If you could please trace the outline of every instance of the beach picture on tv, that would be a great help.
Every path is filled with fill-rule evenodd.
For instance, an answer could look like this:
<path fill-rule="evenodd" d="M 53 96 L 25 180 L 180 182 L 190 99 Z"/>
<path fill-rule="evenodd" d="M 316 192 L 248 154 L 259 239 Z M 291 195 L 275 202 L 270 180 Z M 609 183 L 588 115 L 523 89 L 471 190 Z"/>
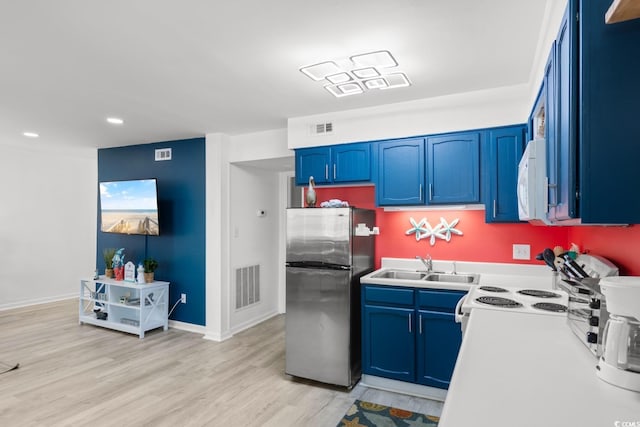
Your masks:
<path fill-rule="evenodd" d="M 100 182 L 101 226 L 101 231 L 111 233 L 154 235 L 159 235 L 157 195 L 157 187 L 155 179 L 105 182 Z"/>

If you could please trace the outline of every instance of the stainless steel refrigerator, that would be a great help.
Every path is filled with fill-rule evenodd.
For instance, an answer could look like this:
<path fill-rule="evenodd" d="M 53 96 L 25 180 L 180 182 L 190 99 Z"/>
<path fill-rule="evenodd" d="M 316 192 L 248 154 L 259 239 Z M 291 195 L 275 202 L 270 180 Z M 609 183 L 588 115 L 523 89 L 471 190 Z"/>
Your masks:
<path fill-rule="evenodd" d="M 375 224 L 375 211 L 352 208 L 288 208 L 287 214 L 286 291 L 286 373 L 294 376 L 351 388 L 361 377 L 360 318 L 360 277 L 374 269 L 374 237 L 368 234 L 362 224 L 371 229 Z"/>

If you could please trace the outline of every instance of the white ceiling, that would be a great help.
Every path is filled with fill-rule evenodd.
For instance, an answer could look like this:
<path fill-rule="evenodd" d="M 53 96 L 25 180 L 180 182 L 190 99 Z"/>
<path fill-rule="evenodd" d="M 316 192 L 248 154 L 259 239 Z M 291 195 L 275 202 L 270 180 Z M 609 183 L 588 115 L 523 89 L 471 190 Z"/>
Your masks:
<path fill-rule="evenodd" d="M 41 134 L 38 143 L 99 147 L 108 147 L 194 137 L 219 132 L 232 135 L 287 127 L 287 118 L 373 106 L 528 82 L 548 2 L 556 0 L 331 0 L 312 2 L 305 0 L 109 0 L 0 0 L 0 142 L 31 143 L 21 133 L 28 130 Z M 301 66 L 377 50 L 390 50 L 412 82 L 412 87 L 374 92 L 337 99 L 298 70 Z M 108 116 L 123 117 L 125 125 L 117 127 L 105 123 Z"/>

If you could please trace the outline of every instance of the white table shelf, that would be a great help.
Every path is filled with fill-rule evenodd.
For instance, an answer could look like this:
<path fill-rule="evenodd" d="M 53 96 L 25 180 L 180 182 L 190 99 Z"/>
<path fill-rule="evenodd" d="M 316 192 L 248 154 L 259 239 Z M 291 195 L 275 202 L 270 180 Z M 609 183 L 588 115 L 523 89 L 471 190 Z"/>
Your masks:
<path fill-rule="evenodd" d="M 80 283 L 79 306 L 79 324 L 89 324 L 138 335 L 142 340 L 146 331 L 161 327 L 166 331 L 168 327 L 168 312 L 169 282 L 156 281 L 146 284 L 118 281 L 101 276 L 97 279 L 82 279 Z M 100 307 L 102 312 L 107 313 L 107 319 L 102 320 L 97 317 L 93 307 Z M 139 298 L 136 304 L 131 304 L 120 302 L 125 296 L 128 300 Z"/>

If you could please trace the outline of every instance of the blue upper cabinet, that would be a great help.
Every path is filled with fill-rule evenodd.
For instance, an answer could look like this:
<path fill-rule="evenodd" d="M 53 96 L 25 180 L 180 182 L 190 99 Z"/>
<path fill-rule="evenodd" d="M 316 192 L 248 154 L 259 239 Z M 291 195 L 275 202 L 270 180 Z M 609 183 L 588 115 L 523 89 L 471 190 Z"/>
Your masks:
<path fill-rule="evenodd" d="M 303 149 L 296 150 L 296 157 L 295 161 L 296 173 L 296 184 L 300 185 L 304 185 L 308 183 L 310 176 L 314 177 L 315 184 L 326 184 L 331 182 L 329 176 L 329 167 L 331 163 L 331 149 L 328 147 L 317 147 L 313 148 Z"/>
<path fill-rule="evenodd" d="M 637 104 L 640 94 L 640 55 L 635 54 L 640 46 L 640 20 L 633 20 L 616 24 L 606 25 L 603 18 L 610 4 L 611 0 L 570 0 L 556 40 L 555 71 L 555 129 L 547 126 L 556 139 L 548 148 L 554 148 L 555 163 L 549 163 L 549 218 L 558 223 L 574 224 L 578 220 L 584 224 L 629 224 L 640 223 L 640 198 L 634 196 L 639 178 L 637 161 L 640 157 L 640 145 L 637 137 L 640 133 Z"/>
<path fill-rule="evenodd" d="M 421 205 L 425 203 L 424 193 L 425 177 L 425 142 L 422 137 L 389 141 L 381 141 L 376 144 L 376 197 L 377 205 L 382 206 L 405 205 Z"/>
<path fill-rule="evenodd" d="M 358 143 L 354 144 L 345 144 L 331 147 L 332 169 L 332 178 L 334 183 L 351 182 L 367 182 L 371 180 L 371 143 Z"/>
<path fill-rule="evenodd" d="M 296 185 L 306 185 L 311 175 L 317 185 L 338 183 L 365 182 L 371 181 L 371 143 L 366 143 L 347 144 L 300 149 L 296 150 L 295 161 L 296 165 Z"/>
<path fill-rule="evenodd" d="M 526 125 L 517 125 L 508 127 L 494 129 L 487 131 L 487 158 L 484 164 L 484 181 L 487 187 L 483 194 L 486 214 L 486 222 L 518 222 L 517 189 L 518 165 L 525 147 L 525 138 L 527 130 Z"/>
<path fill-rule="evenodd" d="M 578 39 L 577 34 L 577 2 L 569 2 L 556 40 L 555 77 L 555 112 L 550 116 L 556 120 L 555 127 L 549 128 L 553 141 L 547 145 L 548 159 L 551 163 L 548 168 L 549 184 L 549 219 L 554 220 L 565 220 L 577 217 L 576 205 L 577 183 L 576 179 L 577 171 L 576 167 L 577 155 L 577 85 L 578 81 L 577 68 Z"/>
<path fill-rule="evenodd" d="M 479 180 L 480 162 L 480 132 L 465 132 L 427 138 L 427 171 L 428 187 L 427 204 L 480 203 L 480 184 Z"/>

